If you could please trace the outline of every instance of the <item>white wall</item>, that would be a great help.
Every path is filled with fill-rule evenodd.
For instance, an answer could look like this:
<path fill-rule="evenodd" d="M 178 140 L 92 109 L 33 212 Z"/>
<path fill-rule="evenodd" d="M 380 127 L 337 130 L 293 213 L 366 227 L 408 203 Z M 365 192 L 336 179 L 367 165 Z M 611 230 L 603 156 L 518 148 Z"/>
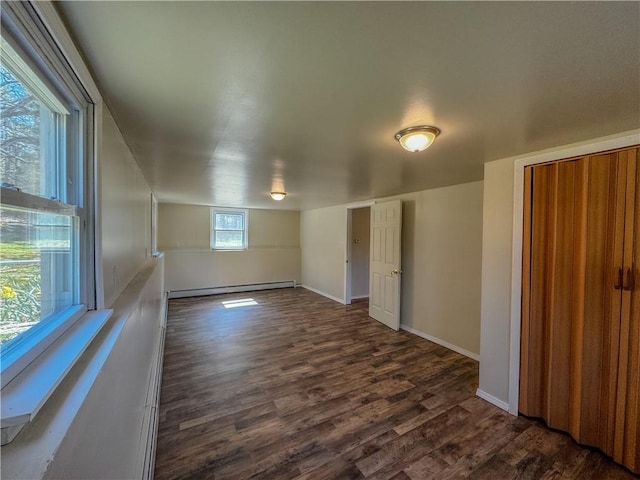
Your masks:
<path fill-rule="evenodd" d="M 484 185 L 484 196 L 482 268 L 481 326 L 481 353 L 479 390 L 488 394 L 506 403 L 508 399 L 509 352 L 510 329 L 509 324 L 511 301 L 511 285 L 513 222 L 513 213 L 514 161 L 507 159 L 485 164 Z"/>
<path fill-rule="evenodd" d="M 402 286 L 401 325 L 451 345 L 474 357 L 480 352 L 480 307 L 483 182 L 474 182 L 465 184 L 429 190 L 378 200 L 380 202 L 397 198 L 403 200 Z M 302 268 L 303 284 L 343 301 L 346 228 L 346 205 L 302 212 L 301 224 Z"/>
<path fill-rule="evenodd" d="M 300 268 L 300 214 L 296 211 L 266 210 L 248 210 L 248 249 L 244 251 L 210 251 L 210 206 L 169 204 L 161 203 L 158 209 L 158 237 L 159 249 L 165 252 L 166 288 L 170 291 L 189 290 L 294 280 L 299 283 L 301 277 Z"/>
<path fill-rule="evenodd" d="M 107 308 L 111 305 L 137 273 L 151 251 L 151 191 L 109 111 L 104 106 L 102 121 L 102 137 L 99 167 L 102 243 L 102 257 L 104 301 Z"/>
<path fill-rule="evenodd" d="M 300 238 L 302 253 L 301 270 L 302 282 L 305 286 L 322 293 L 339 301 L 344 301 L 344 273 L 346 257 L 347 225 L 347 214 L 345 205 L 311 210 L 301 212 L 300 229 Z"/>
<path fill-rule="evenodd" d="M 475 182 L 424 191 L 405 197 L 403 212 L 403 280 L 402 324 L 476 355 L 480 352 L 480 301 L 482 234 L 482 206 L 483 182 Z"/>

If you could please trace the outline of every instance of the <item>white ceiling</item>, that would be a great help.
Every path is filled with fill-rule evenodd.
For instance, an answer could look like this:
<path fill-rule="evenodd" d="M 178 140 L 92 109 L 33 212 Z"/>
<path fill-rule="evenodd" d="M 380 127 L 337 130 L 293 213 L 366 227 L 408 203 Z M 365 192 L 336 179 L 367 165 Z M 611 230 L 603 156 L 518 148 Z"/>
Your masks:
<path fill-rule="evenodd" d="M 69 2 L 57 4 L 93 71 L 119 127 L 159 201 L 262 208 L 305 209 L 345 203 L 482 179 L 484 162 L 640 127 L 640 2 L 525 2 L 316 2 Z M 418 154 L 403 151 L 392 135 L 402 128 L 420 124 L 436 125 L 443 131 L 431 148 Z M 280 203 L 269 199 L 269 190 L 283 188 L 290 194 Z"/>

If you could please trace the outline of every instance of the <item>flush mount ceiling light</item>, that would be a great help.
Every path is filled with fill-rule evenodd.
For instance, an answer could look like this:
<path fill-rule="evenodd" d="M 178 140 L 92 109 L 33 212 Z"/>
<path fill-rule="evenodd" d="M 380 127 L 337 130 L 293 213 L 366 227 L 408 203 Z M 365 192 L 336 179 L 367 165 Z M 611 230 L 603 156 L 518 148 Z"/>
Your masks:
<path fill-rule="evenodd" d="M 432 126 L 417 126 L 406 128 L 396 133 L 394 137 L 406 151 L 417 152 L 422 151 L 429 147 L 440 133 L 440 129 Z"/>
<path fill-rule="evenodd" d="M 286 195 L 286 193 L 284 192 L 272 191 L 270 194 L 273 200 L 279 201 L 284 199 Z"/>

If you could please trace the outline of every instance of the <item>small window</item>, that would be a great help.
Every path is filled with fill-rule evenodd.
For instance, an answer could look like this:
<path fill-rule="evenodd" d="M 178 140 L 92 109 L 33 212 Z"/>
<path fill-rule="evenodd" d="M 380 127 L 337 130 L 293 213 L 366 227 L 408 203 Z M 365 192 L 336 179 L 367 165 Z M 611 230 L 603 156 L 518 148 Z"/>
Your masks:
<path fill-rule="evenodd" d="M 247 249 L 247 219 L 248 215 L 247 210 L 239 209 L 221 209 L 211 208 L 211 248 L 214 250 L 242 250 Z"/>

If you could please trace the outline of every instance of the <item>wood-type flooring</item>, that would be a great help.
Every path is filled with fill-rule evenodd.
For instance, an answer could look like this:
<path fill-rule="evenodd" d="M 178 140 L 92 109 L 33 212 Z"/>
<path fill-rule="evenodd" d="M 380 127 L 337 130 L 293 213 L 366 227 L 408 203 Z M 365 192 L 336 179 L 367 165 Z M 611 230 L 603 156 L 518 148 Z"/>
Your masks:
<path fill-rule="evenodd" d="M 346 307 L 302 288 L 170 300 L 169 304 L 155 473 L 155 479 L 439 479 L 627 479 L 638 478 L 599 452 L 578 446 L 569 436 L 545 428 L 541 423 L 509 414 L 475 396 L 478 380 L 478 362 L 406 332 L 395 332 L 368 317 L 366 300 Z"/>

